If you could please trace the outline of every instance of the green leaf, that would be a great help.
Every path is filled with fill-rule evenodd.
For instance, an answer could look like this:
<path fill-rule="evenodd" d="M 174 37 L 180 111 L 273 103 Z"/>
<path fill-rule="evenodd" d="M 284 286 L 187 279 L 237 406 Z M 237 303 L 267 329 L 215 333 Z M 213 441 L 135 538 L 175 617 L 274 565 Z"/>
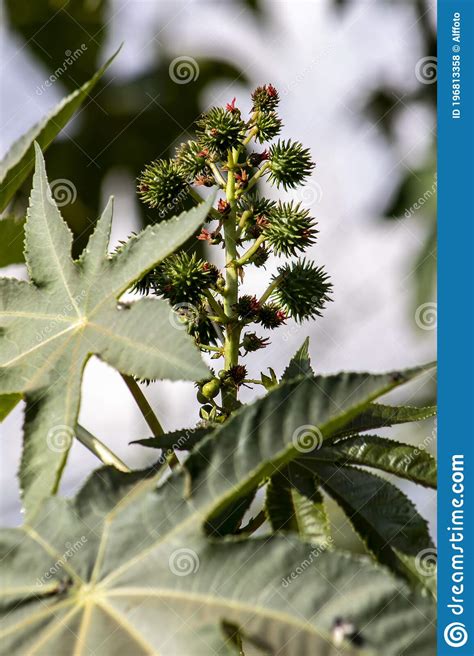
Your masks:
<path fill-rule="evenodd" d="M 0 218 L 0 267 L 4 267 L 13 264 L 18 264 L 24 262 L 23 250 L 24 232 L 25 218 L 9 217 Z"/>
<path fill-rule="evenodd" d="M 33 512 L 42 498 L 56 491 L 74 434 L 79 409 L 81 384 L 84 367 L 91 355 L 95 354 L 122 373 L 143 378 L 161 378 L 195 380 L 207 375 L 208 371 L 190 337 L 172 326 L 169 304 L 155 299 L 143 299 L 131 304 L 119 303 L 117 299 L 142 275 L 187 240 L 205 219 L 212 200 L 167 222 L 149 227 L 127 242 L 121 251 L 110 257 L 107 252 L 112 216 L 112 202 L 108 204 L 79 262 L 71 259 L 72 234 L 63 220 L 51 194 L 40 149 L 37 145 L 37 162 L 26 226 L 25 255 L 31 279 L 30 283 L 9 278 L 0 279 L 0 394 L 23 393 L 26 400 L 24 447 L 20 472 L 24 503 L 28 512 Z"/>
<path fill-rule="evenodd" d="M 434 556 L 434 546 L 429 533 L 427 523 L 418 513 L 412 502 L 396 487 L 387 481 L 366 471 L 353 467 L 345 467 L 313 460 L 309 463 L 304 460 L 304 466 L 307 470 L 315 473 L 325 491 L 338 503 L 348 516 L 352 524 L 376 559 L 415 585 L 428 588 L 435 595 L 435 581 L 432 569 L 427 572 L 422 563 L 423 554 L 429 553 Z"/>
<path fill-rule="evenodd" d="M 218 515 L 213 517 L 207 521 L 204 527 L 207 535 L 221 537 L 228 535 L 236 534 L 241 527 L 242 520 L 250 507 L 255 497 L 257 489 L 253 489 L 250 493 L 233 501 Z"/>
<path fill-rule="evenodd" d="M 146 438 L 130 442 L 130 444 L 138 444 L 155 449 L 191 450 L 197 444 L 207 435 L 215 429 L 211 426 L 207 427 L 198 426 L 193 428 L 185 428 L 170 432 L 157 437 Z"/>
<path fill-rule="evenodd" d="M 389 439 L 373 435 L 360 435 L 341 440 L 310 455 L 304 457 L 305 461 L 311 459 L 332 461 L 342 465 L 353 464 L 376 468 L 430 488 L 436 488 L 437 480 L 436 461 L 424 448 L 406 444 Z"/>
<path fill-rule="evenodd" d="M 157 490 L 155 477 L 130 485 L 128 476 L 103 468 L 92 477 L 73 502 L 51 497 L 34 520 L 21 529 L 5 530 L 0 537 L 3 591 L 0 600 L 4 621 L 0 635 L 5 653 L 26 653 L 33 649 L 41 654 L 73 653 L 80 656 L 96 652 L 106 656 L 120 654 L 203 655 L 218 647 L 217 653 L 226 654 L 216 629 L 224 623 L 245 628 L 245 638 L 256 644 L 267 644 L 268 652 L 291 656 L 325 653 L 332 643 L 331 632 L 336 617 L 348 617 L 361 631 L 367 656 L 385 655 L 432 656 L 435 642 L 433 602 L 412 591 L 365 558 L 324 551 L 315 556 L 312 547 L 290 536 L 241 539 L 210 540 L 200 533 L 203 520 L 210 508 L 219 506 L 241 475 L 248 478 L 253 470 L 263 466 L 257 450 L 240 451 L 242 436 L 235 442 L 222 435 L 215 446 L 213 461 L 189 488 L 184 470 L 176 472 Z M 355 656 L 359 651 L 349 645 L 337 648 L 340 653 Z M 225 477 L 214 465 L 227 462 Z M 208 652 L 202 641 L 209 635 Z M 188 460 L 200 460 L 195 453 Z"/>
<path fill-rule="evenodd" d="M 329 547 L 331 544 L 330 525 L 323 499 L 314 476 L 300 467 L 295 467 L 293 463 L 290 463 L 271 478 L 267 487 L 266 504 L 265 508 L 272 527 L 274 531 L 294 532 L 304 541 Z"/>
<path fill-rule="evenodd" d="M 22 398 L 20 394 L 9 394 L 5 395 L 0 395 L 0 421 L 1 423 L 16 406 Z"/>
<path fill-rule="evenodd" d="M 75 91 L 65 98 L 47 115 L 14 143 L 0 164 L 0 211 L 3 211 L 33 168 L 35 159 L 34 144 L 35 140 L 44 151 L 65 126 L 92 90 L 95 85 L 110 65 L 120 50 L 121 46 L 113 56 L 102 66 L 92 78 Z"/>
<path fill-rule="evenodd" d="M 234 480 L 229 493 L 213 511 L 216 515 L 230 502 L 249 492 L 261 481 L 292 460 L 321 446 L 336 431 L 364 409 L 373 400 L 398 386 L 431 370 L 433 365 L 429 364 L 411 369 L 384 374 L 346 373 L 295 380 L 272 389 L 265 397 L 239 410 L 220 428 L 198 445 L 184 465 L 192 480 L 196 476 L 198 485 L 201 474 L 211 465 L 218 473 L 214 485 L 219 489 Z M 254 458 L 262 462 L 261 466 L 253 470 L 251 478 L 242 477 L 242 464 L 226 456 L 222 462 L 214 455 L 213 436 L 219 445 L 223 442 L 231 447 L 238 442 L 238 451 L 246 456 L 249 462 Z"/>
<path fill-rule="evenodd" d="M 384 427 L 388 427 L 399 424 L 424 420 L 436 415 L 436 406 L 417 407 L 405 406 L 391 406 L 373 403 L 369 405 L 365 410 L 352 420 L 337 433 L 337 437 L 343 436 Z"/>
<path fill-rule="evenodd" d="M 309 338 L 308 336 L 290 361 L 282 376 L 282 381 L 287 381 L 302 376 L 310 376 L 314 375 L 311 365 L 309 353 Z"/>

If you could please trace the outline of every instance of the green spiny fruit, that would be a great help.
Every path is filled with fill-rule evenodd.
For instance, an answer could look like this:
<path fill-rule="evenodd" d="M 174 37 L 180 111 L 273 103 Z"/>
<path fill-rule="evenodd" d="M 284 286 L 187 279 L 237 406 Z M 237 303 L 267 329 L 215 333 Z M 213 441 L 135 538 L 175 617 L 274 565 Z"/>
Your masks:
<path fill-rule="evenodd" d="M 179 252 L 165 259 L 155 270 L 153 281 L 155 292 L 170 300 L 172 304 L 190 304 L 195 305 L 199 303 L 207 290 L 211 288 L 216 283 L 219 273 L 215 266 L 203 260 L 197 258 L 195 254 L 191 255 L 185 252 Z"/>
<path fill-rule="evenodd" d="M 176 152 L 176 160 L 184 173 L 188 179 L 193 180 L 199 175 L 212 175 L 210 170 L 206 163 L 206 159 L 208 155 L 207 151 L 203 150 L 197 141 L 188 141 L 182 143 Z"/>
<path fill-rule="evenodd" d="M 327 302 L 331 300 L 330 296 L 332 285 L 323 267 L 318 267 L 313 262 L 301 259 L 295 263 L 286 264 L 278 268 L 279 282 L 272 294 L 274 301 L 290 316 L 299 322 L 303 320 L 320 316 Z"/>
<path fill-rule="evenodd" d="M 309 211 L 301 207 L 301 204 L 292 202 L 285 203 L 279 202 L 277 206 L 272 209 L 269 215 L 269 221 L 262 231 L 276 254 L 280 255 L 291 256 L 303 251 L 309 246 L 315 243 L 317 232 L 314 219 L 309 215 Z"/>
<path fill-rule="evenodd" d="M 300 142 L 283 141 L 279 140 L 277 143 L 272 145 L 269 152 L 270 170 L 270 181 L 275 183 L 279 187 L 281 184 L 285 190 L 289 188 L 294 188 L 304 180 L 311 172 L 315 165 L 311 159 L 310 151 L 302 146 Z"/>
<path fill-rule="evenodd" d="M 252 103 L 253 101 L 252 110 L 255 111 L 261 111 L 266 112 L 275 110 L 279 103 L 279 95 L 276 89 L 270 84 L 256 87 L 252 95 Z"/>
<path fill-rule="evenodd" d="M 226 110 L 222 108 L 214 107 L 204 114 L 197 122 L 197 133 L 199 145 L 203 149 L 207 149 L 212 156 L 226 159 L 228 150 L 240 146 L 245 135 L 245 124 L 240 117 L 240 113 Z"/>
<path fill-rule="evenodd" d="M 152 208 L 159 208 L 161 216 L 164 216 L 182 205 L 189 192 L 189 187 L 184 170 L 177 162 L 166 160 L 156 160 L 144 168 L 139 178 L 138 187 L 138 194 L 142 201 Z"/>
<path fill-rule="evenodd" d="M 258 112 L 254 125 L 256 130 L 256 140 L 263 143 L 271 140 L 280 133 L 282 126 L 282 121 L 275 112 Z"/>

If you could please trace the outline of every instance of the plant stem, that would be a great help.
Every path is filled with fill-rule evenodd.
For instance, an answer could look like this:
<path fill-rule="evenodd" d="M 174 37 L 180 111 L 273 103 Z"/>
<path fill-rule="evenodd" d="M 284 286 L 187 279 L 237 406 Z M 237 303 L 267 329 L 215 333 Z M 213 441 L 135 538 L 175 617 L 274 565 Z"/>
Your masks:
<path fill-rule="evenodd" d="M 252 216 L 252 212 L 248 210 L 247 210 L 242 213 L 238 226 L 237 231 L 237 237 L 241 237 L 240 236 L 247 220 L 249 218 Z"/>
<path fill-rule="evenodd" d="M 224 293 L 224 313 L 228 319 L 226 325 L 226 336 L 224 344 L 224 368 L 228 370 L 238 364 L 239 345 L 241 328 L 236 319 L 233 308 L 238 300 L 238 269 L 236 265 L 237 256 L 236 239 L 236 199 L 234 170 L 238 153 L 234 152 L 228 155 L 228 171 L 226 189 L 226 199 L 232 209 L 224 222 L 224 237 L 226 268 L 226 283 Z M 224 390 L 222 396 L 223 407 L 228 411 L 232 411 L 237 395 L 237 389 L 228 387 Z"/>
<path fill-rule="evenodd" d="M 245 192 L 247 192 L 253 188 L 262 176 L 268 169 L 270 165 L 270 164 L 267 160 L 258 170 L 249 181 L 247 186 L 245 190 Z"/>
<path fill-rule="evenodd" d="M 209 345 L 205 345 L 200 343 L 199 346 L 201 349 L 214 352 L 218 352 L 222 354 L 223 350 L 221 347 L 217 347 Z"/>
<path fill-rule="evenodd" d="M 216 180 L 217 184 L 223 188 L 224 190 L 226 187 L 226 182 L 222 176 L 216 164 L 212 162 L 208 162 L 208 164 L 213 173 L 214 177 Z"/>
<path fill-rule="evenodd" d="M 142 391 L 139 385 L 132 376 L 122 374 L 123 379 L 136 402 L 138 407 L 140 410 L 154 437 L 159 438 L 165 432 L 158 418 L 152 409 L 148 401 Z M 170 449 L 170 455 L 169 464 L 171 469 L 172 468 L 180 463 L 174 451 Z"/>
<path fill-rule="evenodd" d="M 160 437 L 165 432 L 162 426 L 141 389 L 139 385 L 132 376 L 122 374 L 122 377 L 135 400 L 145 420 L 153 434 L 154 437 Z"/>
<path fill-rule="evenodd" d="M 81 425 L 77 425 L 76 432 L 75 434 L 78 440 L 104 464 L 113 466 L 120 471 L 125 472 L 129 472 L 131 471 L 127 466 L 113 451 Z"/>
<path fill-rule="evenodd" d="M 274 290 L 282 280 L 282 276 L 281 275 L 276 277 L 274 281 L 270 284 L 262 295 L 258 300 L 259 303 L 262 304 L 266 302 Z"/>
<path fill-rule="evenodd" d="M 229 319 L 224 313 L 222 309 L 210 291 L 206 291 L 206 297 L 212 310 L 216 313 L 216 317 L 224 323 Z"/>
<path fill-rule="evenodd" d="M 260 235 L 249 249 L 236 261 L 236 266 L 242 266 L 246 262 L 256 253 L 258 249 L 265 240 L 265 235 Z"/>

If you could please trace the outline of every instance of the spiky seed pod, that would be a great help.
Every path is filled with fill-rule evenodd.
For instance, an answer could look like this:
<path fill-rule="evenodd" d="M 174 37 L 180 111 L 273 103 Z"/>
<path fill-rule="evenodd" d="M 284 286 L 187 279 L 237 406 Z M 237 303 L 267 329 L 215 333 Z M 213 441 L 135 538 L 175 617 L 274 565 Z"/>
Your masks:
<path fill-rule="evenodd" d="M 217 328 L 209 319 L 204 305 L 199 304 L 189 308 L 189 319 L 187 322 L 187 331 L 195 340 L 198 346 L 201 344 L 212 345 L 217 345 L 219 341 L 219 336 Z M 186 304 L 184 308 L 186 311 Z"/>
<path fill-rule="evenodd" d="M 309 149 L 305 149 L 300 142 L 284 141 L 280 140 L 270 147 L 269 157 L 270 165 L 270 180 L 278 186 L 282 185 L 285 190 L 289 188 L 294 188 L 304 180 L 311 172 L 315 165 L 312 161 Z"/>
<path fill-rule="evenodd" d="M 331 293 L 332 285 L 323 267 L 318 267 L 314 263 L 303 258 L 292 264 L 286 264 L 278 268 L 280 280 L 272 295 L 272 297 L 281 308 L 298 322 L 321 315 L 326 303 L 332 300 L 329 295 Z"/>
<path fill-rule="evenodd" d="M 262 306 L 258 314 L 258 320 L 264 328 L 269 329 L 274 329 L 282 325 L 286 321 L 287 317 L 284 311 L 275 303 L 268 303 Z"/>
<path fill-rule="evenodd" d="M 264 338 L 257 336 L 255 332 L 252 333 L 248 332 L 243 335 L 242 346 L 246 352 L 254 352 L 261 349 L 265 348 L 270 342 L 269 338 Z"/>
<path fill-rule="evenodd" d="M 259 112 L 254 123 L 256 130 L 255 139 L 260 143 L 264 143 L 270 141 L 280 133 L 282 126 L 282 121 L 275 112 Z"/>
<path fill-rule="evenodd" d="M 270 84 L 257 87 L 251 95 L 253 103 L 252 108 L 253 111 L 261 111 L 265 112 L 274 111 L 278 105 L 279 101 L 279 95 L 276 89 Z"/>
<path fill-rule="evenodd" d="M 263 231 L 268 241 L 271 245 L 275 253 L 279 255 L 293 256 L 300 252 L 304 251 L 307 247 L 315 243 L 317 232 L 314 219 L 309 214 L 309 210 L 302 208 L 300 203 L 291 202 L 285 203 L 279 202 L 277 206 L 272 209 L 269 215 L 269 220 Z"/>
<path fill-rule="evenodd" d="M 132 288 L 131 292 L 138 293 L 143 295 L 147 295 L 154 290 L 154 270 L 146 273 L 140 280 L 136 282 Z"/>
<path fill-rule="evenodd" d="M 233 309 L 237 314 L 240 318 L 246 321 L 251 321 L 256 319 L 261 308 L 260 304 L 255 296 L 244 295 L 239 298 L 238 302 L 234 305 Z"/>
<path fill-rule="evenodd" d="M 257 267 L 264 266 L 268 259 L 269 253 L 267 249 L 262 245 L 258 249 L 252 256 L 248 261 Z"/>
<path fill-rule="evenodd" d="M 142 201 L 152 208 L 158 208 L 161 214 L 165 215 L 180 206 L 188 195 L 189 187 L 184 170 L 177 162 L 166 160 L 157 160 L 147 165 L 139 177 L 138 188 L 138 194 Z"/>
<path fill-rule="evenodd" d="M 197 305 L 207 290 L 216 283 L 219 273 L 215 266 L 196 257 L 196 254 L 190 255 L 185 252 L 179 252 L 165 259 L 155 270 L 155 274 L 153 279 L 155 292 L 168 299 L 173 304 L 186 304 Z"/>
<path fill-rule="evenodd" d="M 237 204 L 238 214 L 242 215 L 244 212 L 248 212 L 243 232 L 245 238 L 256 238 L 262 233 L 262 223 L 270 214 L 272 209 L 276 206 L 276 202 L 272 200 L 260 197 L 255 193 L 250 193 L 242 198 Z"/>
<path fill-rule="evenodd" d="M 238 212 L 241 213 L 248 211 L 255 217 L 260 216 L 264 216 L 268 217 L 271 211 L 276 205 L 275 201 L 263 197 L 259 197 L 256 193 L 250 193 L 238 201 Z"/>
<path fill-rule="evenodd" d="M 208 176 L 212 176 L 212 172 L 206 163 L 206 157 L 207 153 L 202 148 L 197 141 L 188 141 L 182 143 L 177 150 L 175 157 L 183 172 L 189 180 L 192 180 L 198 176 L 204 174 Z"/>
<path fill-rule="evenodd" d="M 226 373 L 227 374 L 225 379 L 231 382 L 237 387 L 239 387 L 247 377 L 247 368 L 243 365 L 235 365 L 229 369 Z"/>
<path fill-rule="evenodd" d="M 231 112 L 221 108 L 213 107 L 196 122 L 198 141 L 201 148 L 205 148 L 214 156 L 221 158 L 226 158 L 229 149 L 239 146 L 245 136 L 245 124 L 242 120 L 239 112 Z"/>

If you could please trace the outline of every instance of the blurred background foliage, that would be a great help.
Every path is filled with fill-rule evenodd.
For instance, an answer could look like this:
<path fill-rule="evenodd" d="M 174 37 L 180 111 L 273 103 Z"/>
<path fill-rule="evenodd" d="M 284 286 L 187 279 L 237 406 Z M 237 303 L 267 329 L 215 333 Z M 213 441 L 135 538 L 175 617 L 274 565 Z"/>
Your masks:
<path fill-rule="evenodd" d="M 61 209 L 75 235 L 76 256 L 83 249 L 100 210 L 101 192 L 104 180 L 112 169 L 128 170 L 135 179 L 146 163 L 153 159 L 172 155 L 170 144 L 183 134 L 181 126 L 191 126 L 201 110 L 199 103 L 202 91 L 210 82 L 240 79 L 245 83 L 245 77 L 233 66 L 216 58 L 199 62 L 199 77 L 193 85 L 177 85 L 169 76 L 170 57 L 164 52 L 157 52 L 156 64 L 144 73 L 126 81 L 108 78 L 100 81 L 91 96 L 81 108 L 74 134 L 74 141 L 80 148 L 73 148 L 69 140 L 56 140 L 48 150 L 48 173 L 51 180 L 62 178 L 73 180 L 77 191 L 77 200 Z M 69 69 L 61 77 L 61 82 L 69 91 L 73 91 L 91 77 L 102 64 L 102 52 L 107 36 L 109 0 L 7 0 L 6 6 L 11 28 L 20 34 L 26 45 L 48 70 L 53 71 L 62 65 L 66 52 L 74 51 L 87 41 L 87 50 L 75 62 L 73 70 Z M 24 185 L 15 209 L 26 204 L 31 182 L 30 177 Z M 144 225 L 154 219 L 140 203 L 139 208 Z M 258 15 L 258 3 L 253 0 L 242 0 Z M 60 9 L 67 6 L 67 12 Z"/>
<path fill-rule="evenodd" d="M 170 145 L 182 135 L 182 126 L 191 126 L 201 109 L 200 100 L 202 93 L 210 83 L 228 80 L 246 82 L 245 73 L 217 57 L 199 61 L 199 77 L 193 85 L 178 85 L 169 77 L 170 58 L 166 52 L 157 51 L 154 65 L 144 72 L 125 81 L 112 78 L 101 80 L 81 110 L 75 126 L 74 141 L 80 147 L 73 149 L 69 140 L 56 140 L 48 151 L 48 168 L 51 179 L 66 178 L 74 181 L 78 194 L 76 202 L 63 208 L 63 212 L 75 235 L 76 254 L 82 250 L 98 216 L 103 182 L 111 170 L 119 168 L 128 171 L 135 179 L 145 163 L 157 157 L 166 157 L 172 154 Z M 41 62 L 47 70 L 53 71 L 63 63 L 65 51 L 74 51 L 87 39 L 87 50 L 61 78 L 61 83 L 71 92 L 92 76 L 103 60 L 103 49 L 106 41 L 111 0 L 6 0 L 6 11 L 11 29 L 24 39 L 25 45 Z M 436 100 L 436 84 L 421 84 L 408 93 L 383 82 L 378 88 L 369 92 L 361 109 L 362 113 L 378 123 L 386 141 L 386 148 L 397 148 L 394 132 L 400 114 L 407 104 L 421 104 L 435 112 Z M 435 216 L 436 198 L 434 193 L 422 208 L 421 219 L 429 224 L 426 238 L 413 265 L 415 280 L 413 304 L 415 308 L 433 297 L 436 271 L 436 231 Z M 395 194 L 388 200 L 382 218 L 386 220 L 405 220 L 404 212 L 415 204 L 432 185 L 436 175 L 435 156 L 433 152 L 419 168 L 404 171 Z M 436 32 L 426 10 L 425 0 L 413 0 L 417 16 L 416 24 L 426 57 L 436 57 Z M 265 9 L 258 0 L 235 0 L 253 12 L 254 20 L 265 26 Z M 14 207 L 17 214 L 26 205 L 30 182 L 28 178 Z M 353 0 L 333 0 L 334 12 L 341 13 L 350 9 Z M 154 219 L 141 204 L 139 210 L 144 224 Z M 143 99 L 149 99 L 144 108 Z"/>

